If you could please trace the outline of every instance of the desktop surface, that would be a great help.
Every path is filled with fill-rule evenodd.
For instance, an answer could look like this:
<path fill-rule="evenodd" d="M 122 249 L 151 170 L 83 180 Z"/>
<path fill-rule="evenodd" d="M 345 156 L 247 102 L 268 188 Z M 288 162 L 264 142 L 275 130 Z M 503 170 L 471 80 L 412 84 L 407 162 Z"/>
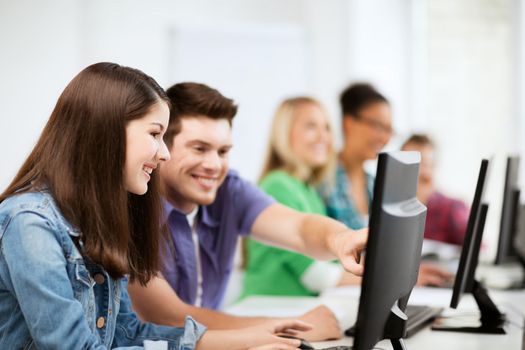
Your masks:
<path fill-rule="evenodd" d="M 479 264 L 476 273 L 476 278 L 486 286 L 493 289 L 505 290 L 512 289 L 525 289 L 525 282 L 524 269 L 522 264 L 517 262 L 508 262 L 497 265 L 489 264 Z"/>
<path fill-rule="evenodd" d="M 491 290 L 491 295 L 500 308 L 507 316 L 509 323 L 505 326 L 509 334 L 501 335 L 470 334 L 460 333 L 448 333 L 432 331 L 428 326 L 409 338 L 404 340 L 408 350 L 417 350 L 421 349 L 430 350 L 453 350 L 457 349 L 466 350 L 493 349 L 522 349 L 523 331 L 525 312 L 525 290 L 511 290 L 507 291 Z M 224 310 L 239 315 L 253 315 L 291 317 L 299 315 L 320 304 L 324 304 L 332 310 L 340 322 L 342 331 L 355 323 L 357 315 L 360 291 L 360 286 L 349 286 L 330 289 L 322 293 L 321 297 L 302 297 L 256 296 L 247 298 Z M 415 287 L 408 303 L 448 308 L 452 291 L 448 289 Z M 471 295 L 464 294 L 457 310 L 446 309 L 447 315 L 467 315 L 477 311 L 477 307 Z M 336 346 L 352 346 L 353 338 L 345 337 L 335 341 L 315 342 L 311 343 L 315 349 L 323 349 Z M 389 340 L 383 340 L 376 345 L 376 349 L 393 349 Z"/>

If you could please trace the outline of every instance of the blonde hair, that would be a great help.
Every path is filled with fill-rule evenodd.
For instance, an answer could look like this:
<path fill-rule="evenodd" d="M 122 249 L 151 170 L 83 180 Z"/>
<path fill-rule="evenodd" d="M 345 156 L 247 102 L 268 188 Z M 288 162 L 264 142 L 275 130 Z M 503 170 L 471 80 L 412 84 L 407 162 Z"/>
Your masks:
<path fill-rule="evenodd" d="M 332 173 L 335 166 L 336 156 L 332 143 L 330 147 L 328 159 L 324 165 L 313 168 L 298 157 L 291 148 L 290 141 L 291 131 L 295 118 L 297 109 L 301 106 L 307 104 L 312 104 L 320 108 L 325 115 L 328 115 L 325 109 L 321 103 L 315 99 L 301 96 L 284 100 L 277 109 L 273 119 L 268 146 L 267 147 L 266 156 L 262 172 L 260 176 L 260 180 L 264 178 L 269 172 L 276 170 L 282 170 L 299 179 L 312 185 L 316 185 L 327 180 Z M 328 120 L 329 131 L 333 130 Z"/>

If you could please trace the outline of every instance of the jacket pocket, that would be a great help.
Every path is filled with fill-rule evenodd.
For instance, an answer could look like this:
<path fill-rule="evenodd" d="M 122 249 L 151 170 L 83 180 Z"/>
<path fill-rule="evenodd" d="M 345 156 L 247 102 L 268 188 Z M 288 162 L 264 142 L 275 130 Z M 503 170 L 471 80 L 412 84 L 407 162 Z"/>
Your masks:
<path fill-rule="evenodd" d="M 91 276 L 84 263 L 82 260 L 77 260 L 74 264 L 73 270 L 74 274 L 72 281 L 72 285 L 75 299 L 77 299 L 82 305 L 88 324 L 94 327 L 96 315 L 96 304 L 94 290 L 95 280 Z"/>

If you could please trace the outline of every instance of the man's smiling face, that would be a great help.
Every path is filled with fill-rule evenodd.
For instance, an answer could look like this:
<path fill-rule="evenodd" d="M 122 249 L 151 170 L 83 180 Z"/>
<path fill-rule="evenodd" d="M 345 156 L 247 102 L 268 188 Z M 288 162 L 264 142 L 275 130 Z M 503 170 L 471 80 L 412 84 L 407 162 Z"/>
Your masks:
<path fill-rule="evenodd" d="M 174 136 L 170 151 L 171 159 L 163 164 L 160 171 L 166 190 L 167 200 L 178 209 L 184 212 L 189 212 L 199 205 L 209 205 L 215 200 L 218 189 L 226 177 L 229 166 L 228 158 L 232 143 L 231 127 L 228 119 L 214 119 L 203 116 L 181 117 L 181 131 Z"/>

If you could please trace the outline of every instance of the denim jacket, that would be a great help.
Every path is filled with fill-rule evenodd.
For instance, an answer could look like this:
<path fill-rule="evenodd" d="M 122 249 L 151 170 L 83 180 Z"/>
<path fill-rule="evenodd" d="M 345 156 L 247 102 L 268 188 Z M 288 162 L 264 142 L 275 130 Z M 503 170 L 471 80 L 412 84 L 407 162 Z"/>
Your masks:
<path fill-rule="evenodd" d="M 114 280 L 103 269 L 84 260 L 73 242 L 72 237 L 79 236 L 79 232 L 70 225 L 61 214 L 51 195 L 46 192 L 32 192 L 13 196 L 0 203 L 0 349 L 77 349 L 142 348 L 144 340 L 166 340 L 170 349 L 191 350 L 206 329 L 187 316 L 184 329 L 141 323 L 131 309 L 126 279 Z"/>

